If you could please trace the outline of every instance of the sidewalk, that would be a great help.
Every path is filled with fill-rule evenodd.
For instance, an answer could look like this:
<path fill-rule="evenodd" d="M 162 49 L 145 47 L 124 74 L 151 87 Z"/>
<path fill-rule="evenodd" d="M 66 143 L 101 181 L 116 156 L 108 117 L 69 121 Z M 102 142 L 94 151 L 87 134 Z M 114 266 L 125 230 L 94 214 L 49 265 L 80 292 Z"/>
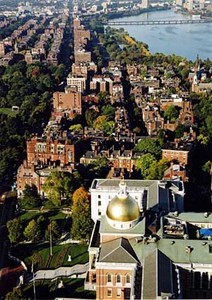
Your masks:
<path fill-rule="evenodd" d="M 34 276 L 34 280 L 54 279 L 58 278 L 59 277 L 69 277 L 73 275 L 84 275 L 79 277 L 85 277 L 88 270 L 88 268 L 89 264 L 87 263 L 83 265 L 78 264 L 71 267 L 60 267 L 56 269 L 52 270 L 40 270 L 35 273 Z M 30 280 L 31 282 L 33 279 L 33 278 Z"/>

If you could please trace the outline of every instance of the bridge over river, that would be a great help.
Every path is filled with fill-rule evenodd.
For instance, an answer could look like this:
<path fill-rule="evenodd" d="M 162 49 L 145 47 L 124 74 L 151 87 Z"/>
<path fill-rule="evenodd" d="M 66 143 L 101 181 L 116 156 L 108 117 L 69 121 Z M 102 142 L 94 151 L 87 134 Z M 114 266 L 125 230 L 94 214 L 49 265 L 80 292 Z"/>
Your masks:
<path fill-rule="evenodd" d="M 112 26 L 132 25 L 166 25 L 183 24 L 187 24 L 206 23 L 212 23 L 212 18 L 205 18 L 201 19 L 194 19 L 170 20 L 154 20 L 136 21 L 113 21 L 109 20 L 109 21 L 105 23 L 105 25 Z"/>

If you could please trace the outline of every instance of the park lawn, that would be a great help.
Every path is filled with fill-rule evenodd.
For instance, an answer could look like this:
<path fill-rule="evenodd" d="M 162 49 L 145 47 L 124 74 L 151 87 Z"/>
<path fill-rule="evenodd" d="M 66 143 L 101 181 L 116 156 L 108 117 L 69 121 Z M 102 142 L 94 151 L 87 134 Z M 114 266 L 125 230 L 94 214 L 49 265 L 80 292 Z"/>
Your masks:
<path fill-rule="evenodd" d="M 20 218 L 21 222 L 25 222 L 23 223 L 31 221 L 33 219 L 37 219 L 38 216 L 42 214 L 40 211 L 33 211 L 29 210 L 31 211 L 27 211 L 20 215 Z"/>
<path fill-rule="evenodd" d="M 53 255 L 50 261 L 49 268 L 56 268 L 62 266 L 72 266 L 78 264 L 84 264 L 88 262 L 88 256 L 87 245 L 75 244 L 68 244 L 66 245 L 58 245 L 53 247 Z M 71 260 L 70 262 L 68 261 L 69 255 L 71 256 Z"/>
<path fill-rule="evenodd" d="M 53 255 L 50 258 L 50 249 L 49 244 L 50 243 L 46 242 L 42 244 L 25 244 L 21 246 L 20 252 L 18 255 L 19 258 L 24 261 L 26 265 L 30 268 L 32 263 L 32 258 L 34 261 L 36 271 L 40 269 L 54 269 L 63 266 L 72 266 L 76 264 L 84 264 L 88 262 L 88 250 L 87 252 L 88 247 L 87 245 L 77 244 L 53 245 L 52 251 Z M 68 262 L 68 256 L 71 255 L 71 262 Z"/>
<path fill-rule="evenodd" d="M 0 108 L 0 113 L 7 115 L 11 117 L 15 117 L 16 116 L 18 112 L 16 111 L 14 111 L 10 108 Z"/>
<path fill-rule="evenodd" d="M 49 216 L 49 218 L 51 221 L 56 220 L 61 220 L 65 219 L 67 215 L 60 211 L 58 213 L 51 216 Z"/>
<path fill-rule="evenodd" d="M 35 284 L 36 292 L 36 298 L 39 299 L 43 299 L 48 300 L 46 299 L 64 298 L 69 297 L 67 298 L 88 299 L 95 299 L 96 297 L 96 293 L 92 291 L 84 290 L 84 279 L 80 278 L 66 278 L 62 277 L 64 278 L 53 280 L 54 281 L 48 280 L 37 280 Z M 23 296 L 28 299 L 33 297 L 33 290 L 32 283 L 29 283 L 23 290 Z M 58 285 L 61 279 L 62 279 L 64 286 L 63 288 L 58 289 Z"/>
<path fill-rule="evenodd" d="M 25 212 L 21 214 L 20 218 L 22 222 L 28 222 L 32 220 L 32 219 L 36 219 L 40 216 L 42 215 L 46 218 L 49 218 L 51 220 L 63 220 L 65 219 L 67 215 L 60 211 L 56 210 L 47 211 L 35 210 L 28 210 L 30 211 L 25 211 Z"/>

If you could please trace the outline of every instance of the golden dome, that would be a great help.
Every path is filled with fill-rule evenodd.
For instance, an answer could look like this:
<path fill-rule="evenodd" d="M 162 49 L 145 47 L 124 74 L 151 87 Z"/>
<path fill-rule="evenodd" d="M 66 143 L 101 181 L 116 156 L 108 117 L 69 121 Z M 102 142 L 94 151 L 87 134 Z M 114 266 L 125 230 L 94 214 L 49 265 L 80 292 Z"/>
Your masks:
<path fill-rule="evenodd" d="M 117 196 L 111 200 L 109 204 L 108 205 L 106 213 L 107 217 L 112 220 L 122 222 L 129 222 L 137 219 L 140 217 L 140 213 L 138 203 L 131 197 L 130 197 L 126 191 L 126 184 L 122 182 L 120 184 L 120 190 Z"/>

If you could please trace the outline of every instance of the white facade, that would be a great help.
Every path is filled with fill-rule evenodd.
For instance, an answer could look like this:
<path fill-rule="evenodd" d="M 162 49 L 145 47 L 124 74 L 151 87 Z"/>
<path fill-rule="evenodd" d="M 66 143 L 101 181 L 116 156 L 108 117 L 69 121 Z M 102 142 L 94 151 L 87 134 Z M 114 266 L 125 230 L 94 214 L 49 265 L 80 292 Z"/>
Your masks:
<path fill-rule="evenodd" d="M 100 179 L 95 179 L 92 184 L 90 189 L 91 197 L 91 216 L 95 223 L 101 216 L 106 214 L 107 207 L 109 203 L 113 198 L 117 196 L 119 189 L 119 185 L 118 185 L 111 188 L 109 184 L 108 186 L 104 185 L 99 186 L 99 184 L 98 183 L 104 181 Z M 142 212 L 144 208 L 143 205 L 143 198 L 145 189 L 144 187 L 140 188 L 137 187 L 127 186 L 127 189 L 131 197 L 137 201 L 139 207 L 141 212 Z M 121 181 L 117 180 L 113 180 L 119 183 Z M 127 179 L 126 182 L 127 184 Z"/>
<path fill-rule="evenodd" d="M 76 77 L 68 76 L 67 79 L 67 86 L 70 87 L 76 87 L 78 92 L 79 92 L 83 93 L 86 87 L 86 78 L 82 77 Z"/>

